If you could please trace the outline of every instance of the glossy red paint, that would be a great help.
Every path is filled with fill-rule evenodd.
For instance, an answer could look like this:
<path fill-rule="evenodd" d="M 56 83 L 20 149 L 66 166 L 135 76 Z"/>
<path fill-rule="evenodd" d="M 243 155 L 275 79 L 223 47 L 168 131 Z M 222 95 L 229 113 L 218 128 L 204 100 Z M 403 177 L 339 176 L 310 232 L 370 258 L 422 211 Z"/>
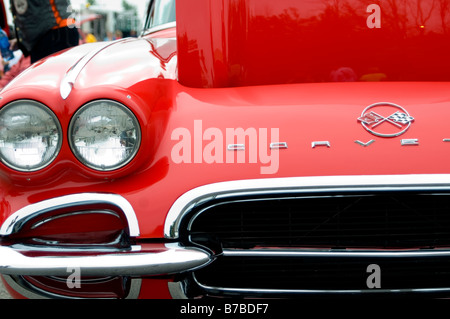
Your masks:
<path fill-rule="evenodd" d="M 224 181 L 268 178 L 314 176 L 414 174 L 449 174 L 450 144 L 442 141 L 450 136 L 450 81 L 449 45 L 446 21 L 440 24 L 434 15 L 419 25 L 411 20 L 406 23 L 394 19 L 392 9 L 379 0 L 389 27 L 374 30 L 367 27 L 367 8 L 371 1 L 350 1 L 351 7 L 326 7 L 323 1 L 265 0 L 230 0 L 218 1 L 196 0 L 196 10 L 192 10 L 192 0 L 177 1 L 177 31 L 173 28 L 136 39 L 125 39 L 106 48 L 91 60 L 80 75 L 68 99 L 63 101 L 59 93 L 59 86 L 64 75 L 80 57 L 101 44 L 89 44 L 69 50 L 35 64 L 1 92 L 0 107 L 18 99 L 34 99 L 50 107 L 60 120 L 64 136 L 62 149 L 54 162 L 40 172 L 28 173 L 16 172 L 0 164 L 0 224 L 16 211 L 30 204 L 58 196 L 86 192 L 120 194 L 130 202 L 139 220 L 140 236 L 137 241 L 164 238 L 163 225 L 170 207 L 182 195 L 195 187 Z M 85 167 L 72 154 L 67 141 L 67 132 L 72 115 L 86 102 L 105 98 L 113 99 L 128 106 L 138 118 L 144 134 L 142 144 L 136 157 L 128 166 L 113 172 L 99 172 Z M 408 131 L 400 137 L 382 138 L 368 133 L 357 120 L 364 109 L 375 102 L 391 102 L 403 106 L 415 119 Z M 212 129 L 225 135 L 227 129 L 255 129 L 257 144 L 256 148 L 247 137 L 244 163 L 237 163 L 234 152 L 227 150 L 226 140 L 212 140 L 207 131 Z M 372 71 L 370 79 L 379 78 L 379 73 L 388 74 L 386 82 L 331 83 L 329 74 L 338 66 L 351 66 L 360 77 Z M 145 278 L 141 291 L 141 298 L 171 297 L 166 286 L 170 279 L 151 280 Z M 175 133 L 179 129 L 190 132 L 189 143 L 192 152 L 185 162 L 178 163 L 174 158 L 174 151 L 182 141 Z M 208 147 L 223 152 L 213 163 L 207 163 Z M 270 162 L 264 162 L 259 155 L 256 162 L 251 162 L 252 151 L 272 157 Z M 288 149 L 269 150 L 270 142 L 286 142 Z M 419 139 L 419 146 L 401 146 L 401 139 Z M 328 141 L 331 147 L 310 147 L 313 141 Z M 376 142 L 367 147 L 356 144 L 355 140 Z M 235 161 L 231 163 L 224 160 L 231 152 Z M 264 167 L 271 168 L 270 174 L 261 174 Z M 435 50 L 437 43 L 446 45 Z M 380 70 L 371 69 L 374 63 Z"/>
<path fill-rule="evenodd" d="M 177 1 L 177 25 L 179 44 L 179 80 L 183 85 L 195 87 L 217 87 L 314 82 L 330 82 L 338 80 L 359 81 L 370 81 L 378 79 L 393 81 L 449 81 L 450 62 L 448 58 L 450 51 L 450 36 L 448 28 L 448 7 L 441 2 L 419 1 L 392 1 L 350 0 L 342 1 L 252 0 L 248 1 L 234 0 L 217 1 L 198 0 L 194 1 Z M 197 10 L 190 10 L 194 5 Z"/>

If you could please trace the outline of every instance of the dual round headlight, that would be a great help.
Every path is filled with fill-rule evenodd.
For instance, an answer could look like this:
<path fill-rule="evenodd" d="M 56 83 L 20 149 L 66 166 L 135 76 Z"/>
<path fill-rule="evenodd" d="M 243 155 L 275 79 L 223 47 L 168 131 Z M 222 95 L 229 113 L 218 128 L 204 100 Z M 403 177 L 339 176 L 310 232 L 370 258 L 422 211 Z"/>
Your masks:
<path fill-rule="evenodd" d="M 135 156 L 139 148 L 141 140 L 141 133 L 139 123 L 133 113 L 125 106 L 117 102 L 109 100 L 97 100 L 89 103 L 80 108 L 74 115 L 70 124 L 68 137 L 70 146 L 77 159 L 90 168 L 103 171 L 110 171 L 118 169 L 129 163 Z M 27 100 L 20 100 L 8 104 L 0 110 L 0 158 L 4 164 L 15 170 L 27 172 L 37 171 L 49 165 L 57 156 L 61 148 L 63 136 L 60 124 L 54 113 L 46 106 L 35 101 Z"/>
<path fill-rule="evenodd" d="M 4 164 L 18 171 L 35 171 L 43 168 L 50 164 L 57 155 L 61 147 L 62 141 L 62 134 L 61 127 L 58 120 L 51 110 L 44 105 L 35 101 L 25 100 L 20 100 L 11 103 L 4 107 L 0 111 L 0 157 Z"/>
<path fill-rule="evenodd" d="M 69 140 L 71 148 L 75 155 L 83 164 L 96 170 L 111 171 L 122 167 L 131 161 L 136 154 L 139 148 L 141 140 L 141 133 L 138 121 L 132 112 L 125 106 L 117 102 L 109 100 L 99 100 L 87 104 L 76 112 L 69 126 Z"/>

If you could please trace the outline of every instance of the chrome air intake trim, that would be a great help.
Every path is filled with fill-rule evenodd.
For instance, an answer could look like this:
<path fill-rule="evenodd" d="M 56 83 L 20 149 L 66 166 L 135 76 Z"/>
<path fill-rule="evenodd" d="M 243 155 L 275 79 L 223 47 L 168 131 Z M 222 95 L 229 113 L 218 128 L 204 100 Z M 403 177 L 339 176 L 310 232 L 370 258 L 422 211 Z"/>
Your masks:
<path fill-rule="evenodd" d="M 195 207 L 212 200 L 250 196 L 256 196 L 282 194 L 302 194 L 327 192 L 382 191 L 450 191 L 450 174 L 424 174 L 422 175 L 378 175 L 356 176 L 336 176 L 302 177 L 244 180 L 224 182 L 206 185 L 190 190 L 177 199 L 170 209 L 165 221 L 164 230 L 165 237 L 169 239 L 179 239 L 180 224 L 183 218 Z"/>
<path fill-rule="evenodd" d="M 7 218 L 0 228 L 0 236 L 7 236 L 19 232 L 21 228 L 26 222 L 35 217 L 57 209 L 94 204 L 100 204 L 102 203 L 118 207 L 124 214 L 128 223 L 129 233 L 131 237 L 136 237 L 140 235 L 138 220 L 132 206 L 126 199 L 119 195 L 115 194 L 89 193 L 79 193 L 50 199 L 29 205 L 19 210 Z"/>

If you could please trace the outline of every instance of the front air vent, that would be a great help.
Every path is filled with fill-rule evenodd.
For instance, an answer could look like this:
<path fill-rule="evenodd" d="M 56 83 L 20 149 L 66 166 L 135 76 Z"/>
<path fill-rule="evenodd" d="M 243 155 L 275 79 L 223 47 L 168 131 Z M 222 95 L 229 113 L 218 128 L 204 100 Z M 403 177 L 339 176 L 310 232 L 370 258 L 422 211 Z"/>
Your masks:
<path fill-rule="evenodd" d="M 30 218 L 21 225 L 20 231 L 12 234 L 6 239 L 16 243 L 49 247 L 56 246 L 86 247 L 93 246 L 114 247 L 118 248 L 128 245 L 128 238 L 127 223 L 120 211 L 112 205 L 102 204 L 91 204 L 82 206 L 51 210 L 46 213 L 40 214 L 33 218 Z"/>
<path fill-rule="evenodd" d="M 199 284 L 209 287 L 217 287 L 247 290 L 265 290 L 300 291 L 304 293 L 318 291 L 349 291 L 368 290 L 367 281 L 370 274 L 367 270 L 369 265 L 376 264 L 380 269 L 380 289 L 441 289 L 450 287 L 450 257 L 421 257 L 395 258 L 373 257 L 335 257 L 331 251 L 328 257 L 306 257 L 302 258 L 276 257 L 256 257 L 252 256 L 236 257 L 222 257 L 210 266 L 195 272 L 196 279 Z"/>
<path fill-rule="evenodd" d="M 205 238 L 213 238 L 219 241 L 224 249 L 230 248 L 243 249 L 257 247 L 289 247 L 346 249 L 350 248 L 379 249 L 404 249 L 450 247 L 450 194 L 399 192 L 380 192 L 373 194 L 331 194 L 316 196 L 283 197 L 273 198 L 255 198 L 217 203 L 197 212 L 189 222 L 187 235 L 194 241 L 204 244 Z"/>

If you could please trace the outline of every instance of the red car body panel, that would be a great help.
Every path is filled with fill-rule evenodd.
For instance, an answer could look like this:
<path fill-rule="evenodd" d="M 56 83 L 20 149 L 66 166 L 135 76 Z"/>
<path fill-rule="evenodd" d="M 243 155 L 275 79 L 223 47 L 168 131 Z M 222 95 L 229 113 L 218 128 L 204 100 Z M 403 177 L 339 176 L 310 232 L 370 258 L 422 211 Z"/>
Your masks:
<path fill-rule="evenodd" d="M 104 45 L 100 43 L 83 45 L 57 54 L 33 65 L 1 92 L 1 107 L 17 99 L 36 100 L 50 107 L 61 122 L 64 140 L 60 153 L 48 167 L 33 173 L 17 172 L 0 163 L 0 225 L 10 216 L 26 206 L 56 197 L 79 193 L 98 193 L 119 194 L 131 204 L 139 221 L 140 235 L 136 240 L 163 239 L 165 219 L 174 202 L 188 191 L 204 185 L 228 181 L 290 177 L 431 174 L 450 174 L 450 143 L 443 140 L 450 137 L 450 53 L 450 35 L 446 16 L 440 16 L 438 8 L 430 8 L 427 1 L 416 10 L 434 11 L 422 22 L 418 11 L 407 20 L 393 15 L 396 11 L 384 1 L 377 2 L 383 8 L 382 17 L 383 28 L 369 27 L 368 20 L 373 12 L 367 10 L 373 1 L 347 1 L 347 6 L 331 7 L 321 1 L 265 0 L 234 1 L 180 0 L 177 4 L 177 27 L 146 35 L 140 38 L 119 40 L 100 51 L 82 70 L 67 100 L 61 97 L 60 84 L 66 73 L 83 55 Z M 73 114 L 87 102 L 106 98 L 128 105 L 139 121 L 143 134 L 139 152 L 130 164 L 113 172 L 101 172 L 86 167 L 76 159 L 67 142 L 68 127 Z M 358 120 L 366 107 L 379 102 L 394 103 L 406 108 L 415 121 L 403 135 L 390 138 L 375 136 L 366 130 Z M 385 74 L 387 81 L 373 82 L 336 83 L 329 79 L 331 72 L 342 66 L 353 68 L 359 79 L 368 74 Z M 140 298 L 170 297 L 166 279 L 143 281 Z M 241 153 L 227 150 L 227 145 L 241 142 L 226 140 L 226 131 L 240 127 L 249 134 L 244 142 L 246 150 Z M 287 149 L 270 149 L 270 143 L 286 143 Z M 152 285 L 160 285 L 165 292 L 157 295 Z M 402 145 L 402 140 L 416 140 L 418 145 Z M 329 145 L 313 147 L 311 143 L 324 141 Z M 400 7 L 397 12 L 409 12 L 410 8 Z M 367 148 L 354 141 L 365 143 L 373 141 Z"/>
<path fill-rule="evenodd" d="M 333 81 L 333 72 L 343 67 L 351 67 L 355 73 L 348 80 L 367 80 L 374 74 L 384 74 L 384 79 L 391 81 L 448 81 L 450 64 L 447 58 L 450 51 L 448 36 L 448 9 L 443 2 L 415 1 L 411 2 L 389 1 L 307 1 L 285 0 L 275 2 L 268 0 L 210 2 L 206 0 L 195 1 L 196 11 L 188 9 L 194 4 L 183 1 L 177 4 L 177 19 L 179 70 L 179 80 L 183 85 L 198 87 L 220 87 L 308 82 L 324 82 Z"/>

